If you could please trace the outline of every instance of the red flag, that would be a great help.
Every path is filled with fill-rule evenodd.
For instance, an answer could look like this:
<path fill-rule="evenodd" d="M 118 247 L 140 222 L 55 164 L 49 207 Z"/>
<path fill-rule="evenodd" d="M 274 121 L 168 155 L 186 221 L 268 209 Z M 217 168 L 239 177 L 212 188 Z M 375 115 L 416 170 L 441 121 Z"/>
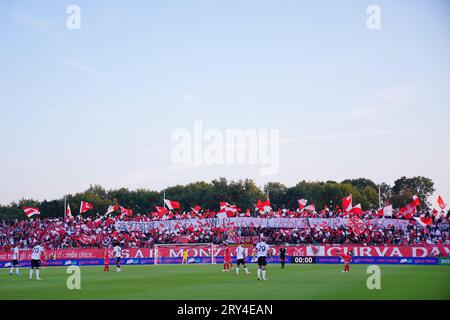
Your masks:
<path fill-rule="evenodd" d="M 264 201 L 258 200 L 257 204 L 255 206 L 259 211 L 261 213 L 266 213 L 270 212 L 271 208 L 269 199 Z"/>
<path fill-rule="evenodd" d="M 38 208 L 30 207 L 24 207 L 22 208 L 25 214 L 29 218 L 34 215 L 40 215 L 39 209 Z"/>
<path fill-rule="evenodd" d="M 227 208 L 226 213 L 228 218 L 232 217 L 236 215 L 236 211 L 228 210 Z"/>
<path fill-rule="evenodd" d="M 413 197 L 414 204 L 417 206 L 420 206 L 421 204 L 420 200 L 415 194 Z"/>
<path fill-rule="evenodd" d="M 229 203 L 225 202 L 220 202 L 220 209 L 224 209 L 229 206 L 230 206 Z"/>
<path fill-rule="evenodd" d="M 362 207 L 361 209 L 361 204 L 359 204 L 351 208 L 348 212 L 352 214 L 360 215 L 363 214 Z"/>
<path fill-rule="evenodd" d="M 358 235 L 363 233 L 364 231 L 364 223 L 360 218 L 356 216 L 353 216 L 348 219 L 348 224 L 354 231 Z"/>
<path fill-rule="evenodd" d="M 304 209 L 306 205 L 308 200 L 304 199 L 299 199 L 298 201 L 299 205 L 299 209 L 302 210 Z"/>
<path fill-rule="evenodd" d="M 225 218 L 225 214 L 224 216 L 225 213 L 227 217 L 231 217 L 236 215 L 236 213 L 241 211 L 242 210 L 235 205 L 230 205 L 229 203 L 225 202 L 220 202 L 220 210 L 218 211 L 218 215 L 220 214 L 219 218 Z"/>
<path fill-rule="evenodd" d="M 438 203 L 439 207 L 443 210 L 445 209 L 447 205 L 444 201 L 440 195 L 438 198 Z"/>
<path fill-rule="evenodd" d="M 411 216 L 417 212 L 416 206 L 416 202 L 415 201 L 411 203 L 400 209 L 399 210 L 399 211 L 405 218 L 410 219 L 413 217 Z"/>
<path fill-rule="evenodd" d="M 80 214 L 81 214 L 93 209 L 93 207 L 89 202 L 81 201 L 80 208 Z"/>
<path fill-rule="evenodd" d="M 66 217 L 72 217 L 71 208 L 70 209 L 70 204 L 67 204 L 66 213 Z"/>
<path fill-rule="evenodd" d="M 166 206 L 167 206 L 169 210 L 178 209 L 182 208 L 180 207 L 180 203 L 175 201 L 167 200 L 169 199 L 164 199 L 164 202 Z"/>
<path fill-rule="evenodd" d="M 419 216 L 421 217 L 414 217 L 415 220 L 424 227 L 428 225 L 431 225 L 432 223 L 432 219 L 431 217 L 427 217 L 424 215 Z"/>
<path fill-rule="evenodd" d="M 351 194 L 348 196 L 343 198 L 342 204 L 343 210 L 343 211 L 348 212 L 352 207 L 352 194 Z"/>
<path fill-rule="evenodd" d="M 169 212 L 169 210 L 163 207 L 155 206 L 156 209 L 158 214 L 159 218 L 161 218 Z"/>
<path fill-rule="evenodd" d="M 201 207 L 197 205 L 198 206 L 195 206 L 191 209 L 196 213 L 194 214 L 198 214 L 200 212 L 201 208 Z"/>
<path fill-rule="evenodd" d="M 391 205 L 389 205 L 379 210 L 378 215 L 378 216 L 383 217 L 392 217 L 393 211 L 393 206 Z"/>
<path fill-rule="evenodd" d="M 132 216 L 132 212 L 134 212 L 130 209 L 125 208 L 121 206 L 119 206 L 120 210 L 122 215 Z"/>
<path fill-rule="evenodd" d="M 119 208 L 120 207 L 116 204 L 113 206 L 109 206 L 106 213 L 105 214 L 107 215 L 118 210 Z"/>

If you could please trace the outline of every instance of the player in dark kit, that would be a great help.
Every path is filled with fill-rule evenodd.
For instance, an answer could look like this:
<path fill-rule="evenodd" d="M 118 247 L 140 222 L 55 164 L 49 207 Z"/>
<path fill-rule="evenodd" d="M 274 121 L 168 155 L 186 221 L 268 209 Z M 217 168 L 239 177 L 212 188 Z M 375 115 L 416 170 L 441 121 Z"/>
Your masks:
<path fill-rule="evenodd" d="M 284 268 L 285 267 L 286 251 L 287 251 L 285 247 L 282 245 L 281 244 L 280 250 L 280 254 L 279 254 L 281 266 L 281 268 Z"/>

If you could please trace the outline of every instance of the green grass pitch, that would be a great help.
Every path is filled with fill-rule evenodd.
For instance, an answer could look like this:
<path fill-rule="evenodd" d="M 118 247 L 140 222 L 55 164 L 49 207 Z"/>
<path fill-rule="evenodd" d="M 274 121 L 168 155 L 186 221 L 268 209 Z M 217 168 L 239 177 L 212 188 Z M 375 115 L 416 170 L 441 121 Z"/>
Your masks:
<path fill-rule="evenodd" d="M 341 273 L 342 265 L 288 265 L 282 270 L 279 265 L 269 264 L 267 274 L 268 281 L 256 281 L 256 264 L 249 264 L 250 276 L 242 272 L 237 276 L 234 269 L 229 272 L 221 272 L 222 265 L 192 265 L 163 265 L 123 266 L 121 273 L 116 273 L 113 265 L 109 273 L 103 271 L 103 266 L 81 267 L 81 290 L 68 290 L 65 284 L 69 275 L 64 267 L 52 267 L 41 270 L 42 281 L 28 280 L 28 269 L 21 269 L 21 275 L 8 276 L 8 269 L 0 269 L 0 300 L 17 299 L 147 299 L 189 300 L 204 299 L 210 300 L 271 299 L 443 299 L 450 300 L 450 268 L 446 266 L 429 266 L 381 265 L 381 290 L 369 290 L 366 285 L 367 279 L 370 275 L 366 273 L 368 265 L 351 265 L 351 273 Z"/>

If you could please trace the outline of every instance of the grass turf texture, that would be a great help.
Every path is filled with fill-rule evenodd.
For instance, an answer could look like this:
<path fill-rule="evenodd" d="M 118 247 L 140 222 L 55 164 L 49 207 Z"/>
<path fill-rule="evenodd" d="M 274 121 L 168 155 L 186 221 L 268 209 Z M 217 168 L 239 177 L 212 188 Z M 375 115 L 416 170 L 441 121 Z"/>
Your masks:
<path fill-rule="evenodd" d="M 342 273 L 343 265 L 287 265 L 285 269 L 280 269 L 279 265 L 268 265 L 267 281 L 256 281 L 256 265 L 252 264 L 248 266 L 252 274 L 246 275 L 241 268 L 241 274 L 237 276 L 234 269 L 229 272 L 221 272 L 221 265 L 165 265 L 123 266 L 120 273 L 115 273 L 115 267 L 111 265 L 111 272 L 103 272 L 103 267 L 81 267 L 81 290 L 68 290 L 65 284 L 69 275 L 64 267 L 52 267 L 41 270 L 42 281 L 28 280 L 29 269 L 21 269 L 21 275 L 8 276 L 9 269 L 0 269 L 0 300 L 17 299 L 148 299 L 188 300 L 203 299 L 209 300 L 270 299 L 443 299 L 450 300 L 450 268 L 446 266 L 405 266 L 381 265 L 381 290 L 369 290 L 366 285 L 367 279 L 370 275 L 366 273 L 368 265 L 351 265 L 350 273 Z"/>

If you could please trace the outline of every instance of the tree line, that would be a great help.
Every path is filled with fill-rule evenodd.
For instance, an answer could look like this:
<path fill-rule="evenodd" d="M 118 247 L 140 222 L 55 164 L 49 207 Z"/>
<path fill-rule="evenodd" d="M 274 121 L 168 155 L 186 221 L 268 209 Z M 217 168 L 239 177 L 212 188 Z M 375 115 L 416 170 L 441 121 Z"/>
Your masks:
<path fill-rule="evenodd" d="M 316 205 L 316 210 L 320 210 L 326 206 L 333 208 L 341 205 L 343 197 L 353 194 L 353 204 L 361 203 L 363 210 L 378 209 L 379 205 L 379 190 L 381 190 L 381 199 L 383 206 L 387 203 L 392 204 L 395 208 L 399 208 L 411 202 L 413 195 L 417 195 L 426 209 L 430 206 L 428 199 L 435 191 L 433 181 L 425 177 L 418 176 L 413 178 L 402 177 L 396 180 L 393 186 L 383 183 L 378 185 L 371 180 L 363 178 L 355 179 L 349 179 L 339 182 L 333 181 L 319 182 L 302 181 L 291 187 L 278 182 L 269 182 L 261 190 L 252 179 L 244 179 L 236 181 L 229 181 L 225 178 L 214 179 L 210 182 L 201 181 L 182 185 L 175 185 L 160 191 L 145 189 L 130 190 L 126 188 L 107 190 L 99 185 L 92 185 L 83 192 L 67 195 L 59 199 L 39 201 L 32 199 L 22 199 L 5 206 L 0 206 L 0 219 L 4 220 L 19 219 L 26 219 L 22 207 L 26 206 L 39 207 L 42 218 L 49 217 L 62 217 L 65 211 L 64 207 L 65 199 L 70 206 L 73 215 L 78 214 L 81 201 L 86 201 L 92 204 L 94 208 L 83 216 L 94 216 L 105 213 L 110 205 L 118 204 L 126 208 L 132 209 L 134 214 L 143 214 L 155 211 L 155 206 L 162 206 L 164 193 L 167 199 L 174 200 L 180 202 L 182 211 L 190 211 L 193 206 L 200 205 L 202 209 L 219 210 L 219 202 L 223 201 L 236 205 L 244 211 L 250 208 L 253 214 L 254 206 L 259 199 L 263 200 L 270 199 L 273 210 L 284 209 L 298 209 L 298 199 L 303 198 Z"/>

